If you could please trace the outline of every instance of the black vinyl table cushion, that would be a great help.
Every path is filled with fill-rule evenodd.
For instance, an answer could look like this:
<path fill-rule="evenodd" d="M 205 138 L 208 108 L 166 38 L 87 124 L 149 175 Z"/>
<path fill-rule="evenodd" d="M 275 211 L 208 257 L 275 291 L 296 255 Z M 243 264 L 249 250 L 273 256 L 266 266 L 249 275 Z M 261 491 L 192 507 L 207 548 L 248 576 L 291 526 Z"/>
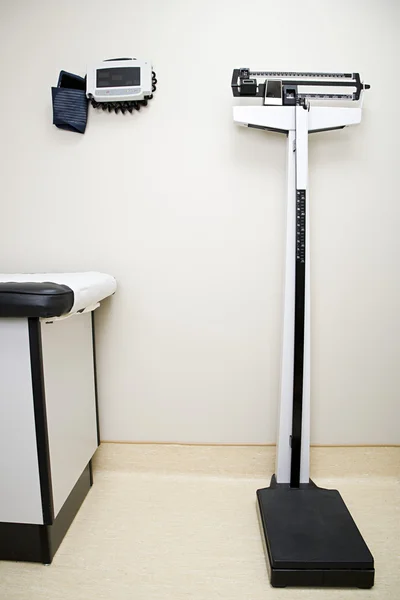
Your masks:
<path fill-rule="evenodd" d="M 43 317 L 45 318 L 61 316 L 68 313 L 72 309 L 74 302 L 74 292 L 68 286 L 49 282 L 6 282 L 0 284 L 0 317 Z"/>

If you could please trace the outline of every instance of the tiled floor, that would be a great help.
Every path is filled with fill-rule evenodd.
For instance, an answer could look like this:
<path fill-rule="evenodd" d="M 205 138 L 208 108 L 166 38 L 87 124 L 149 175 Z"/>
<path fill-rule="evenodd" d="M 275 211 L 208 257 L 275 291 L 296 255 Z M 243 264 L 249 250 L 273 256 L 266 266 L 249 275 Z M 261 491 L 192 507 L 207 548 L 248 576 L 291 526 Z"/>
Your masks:
<path fill-rule="evenodd" d="M 312 450 L 312 477 L 318 485 L 339 489 L 375 557 L 376 567 L 376 586 L 371 590 L 272 589 L 269 584 L 255 507 L 255 489 L 266 485 L 273 470 L 273 448 L 245 447 L 200 447 L 103 444 L 95 458 L 95 483 L 50 567 L 20 563 L 0 562 L 0 600 L 223 600 L 312 599 L 345 600 L 358 599 L 400 600 L 400 448 L 320 448 Z"/>

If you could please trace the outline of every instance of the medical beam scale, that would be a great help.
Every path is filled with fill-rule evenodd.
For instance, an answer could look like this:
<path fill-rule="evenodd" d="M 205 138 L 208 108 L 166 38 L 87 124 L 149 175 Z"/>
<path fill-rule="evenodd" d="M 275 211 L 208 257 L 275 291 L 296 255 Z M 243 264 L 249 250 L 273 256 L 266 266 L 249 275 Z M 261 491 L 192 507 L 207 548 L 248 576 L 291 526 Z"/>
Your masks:
<path fill-rule="evenodd" d="M 231 86 L 234 97 L 260 99 L 259 105 L 238 105 L 233 108 L 233 121 L 244 126 L 283 133 L 287 136 L 287 221 L 284 314 L 280 404 L 277 447 L 276 470 L 269 487 L 257 491 L 259 514 L 265 541 L 268 568 L 272 585 L 277 587 L 292 586 L 332 586 L 370 588 L 374 581 L 374 560 L 338 491 L 319 488 L 310 480 L 309 467 L 310 443 L 310 267 L 308 176 L 308 137 L 310 133 L 334 130 L 361 123 L 363 93 L 371 86 L 363 83 L 358 73 L 291 72 L 253 71 L 243 67 L 233 71 Z"/>

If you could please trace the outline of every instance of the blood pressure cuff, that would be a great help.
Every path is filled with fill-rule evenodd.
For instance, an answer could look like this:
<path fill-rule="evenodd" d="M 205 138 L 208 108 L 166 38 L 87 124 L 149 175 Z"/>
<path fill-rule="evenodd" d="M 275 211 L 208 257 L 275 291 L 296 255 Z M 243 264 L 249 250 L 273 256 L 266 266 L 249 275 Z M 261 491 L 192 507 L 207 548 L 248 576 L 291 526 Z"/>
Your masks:
<path fill-rule="evenodd" d="M 88 113 L 88 100 L 86 97 L 86 79 L 73 74 L 62 71 L 60 73 L 57 87 L 52 87 L 53 123 L 58 128 L 83 134 L 86 128 Z"/>

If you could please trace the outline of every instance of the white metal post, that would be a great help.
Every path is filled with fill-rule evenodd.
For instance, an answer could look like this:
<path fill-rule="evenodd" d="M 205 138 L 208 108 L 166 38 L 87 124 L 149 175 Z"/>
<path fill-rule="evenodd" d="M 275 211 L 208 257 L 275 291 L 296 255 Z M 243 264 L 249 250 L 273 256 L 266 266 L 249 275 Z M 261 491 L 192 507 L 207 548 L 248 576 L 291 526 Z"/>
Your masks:
<path fill-rule="evenodd" d="M 276 478 L 278 483 L 290 483 L 291 450 L 290 439 L 292 428 L 293 378 L 294 356 L 294 320 L 295 298 L 295 261 L 296 241 L 295 236 L 296 214 L 296 198 L 295 193 L 296 185 L 295 130 L 289 130 L 287 140 L 287 202 L 285 275 L 284 290 L 284 310 L 280 393 L 280 402 L 276 458 Z"/>
<path fill-rule="evenodd" d="M 295 368 L 295 307 L 296 285 L 296 261 L 300 259 L 297 244 L 301 243 L 297 231 L 298 206 L 297 190 L 304 191 L 305 213 L 305 230 L 301 236 L 305 241 L 303 266 L 305 270 L 304 289 L 304 313 L 299 317 L 304 327 L 304 338 L 300 335 L 302 345 L 302 368 L 301 428 L 300 433 L 301 440 L 300 459 L 300 483 L 308 483 L 309 479 L 310 408 L 310 298 L 309 241 L 309 206 L 307 194 L 308 180 L 308 123 L 309 111 L 302 106 L 297 106 L 292 109 L 295 113 L 295 130 L 288 130 L 287 171 L 287 220 L 284 310 L 283 340 L 281 374 L 281 391 L 276 462 L 276 478 L 278 483 L 291 483 L 293 417 L 293 411 Z"/>

